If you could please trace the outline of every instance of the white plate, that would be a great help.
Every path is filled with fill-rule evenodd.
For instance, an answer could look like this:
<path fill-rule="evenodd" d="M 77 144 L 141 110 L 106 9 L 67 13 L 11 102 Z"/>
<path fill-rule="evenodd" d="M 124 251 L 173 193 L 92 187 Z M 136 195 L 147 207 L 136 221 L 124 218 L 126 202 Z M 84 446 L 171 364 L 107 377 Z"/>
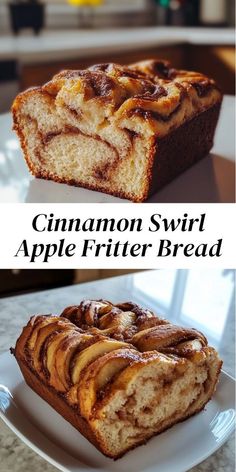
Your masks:
<path fill-rule="evenodd" d="M 25 384 L 14 357 L 9 352 L 0 356 L 0 415 L 5 422 L 26 444 L 60 470 L 68 472 L 128 472 L 184 472 L 205 459 L 221 446 L 227 439 L 234 429 L 235 412 L 234 405 L 234 379 L 222 372 L 216 395 L 203 412 L 173 427 L 164 433 L 150 440 L 147 444 L 136 449 L 117 461 L 106 458 L 52 408 Z"/>
<path fill-rule="evenodd" d="M 225 96 L 215 138 L 215 144 L 210 155 L 199 162 L 175 179 L 148 200 L 150 202 L 166 203 L 225 202 L 234 202 L 235 183 L 234 178 L 234 128 L 235 100 L 233 96 Z M 57 183 L 33 178 L 29 172 L 23 158 L 18 139 L 12 129 L 11 114 L 0 115 L 0 202 L 57 203 L 81 203 L 85 202 L 92 203 L 127 203 L 128 201 L 110 195 Z"/>

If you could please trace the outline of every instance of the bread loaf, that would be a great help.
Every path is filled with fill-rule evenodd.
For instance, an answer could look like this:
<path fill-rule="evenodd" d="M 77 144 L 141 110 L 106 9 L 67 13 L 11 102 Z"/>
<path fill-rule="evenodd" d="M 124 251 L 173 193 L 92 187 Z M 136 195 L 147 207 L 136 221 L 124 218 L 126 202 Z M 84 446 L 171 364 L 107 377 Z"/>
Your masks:
<path fill-rule="evenodd" d="M 213 347 L 208 346 L 205 336 L 197 330 L 176 326 L 131 302 L 114 305 L 107 301 L 84 300 L 80 305 L 66 308 L 61 316 L 41 315 L 32 317 L 20 336 L 13 351 L 25 379 L 29 386 L 34 390 L 95 445 L 105 455 L 112 458 L 118 458 L 131 449 L 146 442 L 149 438 L 200 411 L 211 398 L 215 390 L 222 363 Z"/>
<path fill-rule="evenodd" d="M 149 60 L 126 66 L 111 63 L 96 65 L 84 70 L 68 70 L 60 72 L 48 83 L 43 86 L 29 89 L 17 96 L 12 106 L 14 127 L 19 137 L 26 161 L 32 173 L 38 177 L 92 189 L 111 194 L 137 202 L 144 201 L 153 193 L 203 157 L 207 155 L 213 144 L 214 133 L 219 113 L 222 96 L 214 81 L 199 73 L 174 69 L 167 61 L 157 60 Z"/>

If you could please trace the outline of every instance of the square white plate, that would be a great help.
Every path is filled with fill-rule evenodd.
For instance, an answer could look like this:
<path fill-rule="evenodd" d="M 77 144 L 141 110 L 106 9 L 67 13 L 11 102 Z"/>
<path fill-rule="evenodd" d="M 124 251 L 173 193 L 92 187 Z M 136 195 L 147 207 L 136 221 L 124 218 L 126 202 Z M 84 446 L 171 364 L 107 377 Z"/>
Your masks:
<path fill-rule="evenodd" d="M 235 414 L 234 395 L 235 380 L 223 372 L 220 381 L 214 398 L 201 413 L 173 427 L 160 435 L 153 438 L 147 444 L 132 451 L 117 461 L 106 458 L 52 408 L 26 385 L 15 360 L 8 352 L 0 356 L 0 415 L 5 422 L 26 444 L 60 470 L 68 472 L 128 472 L 184 472 L 205 459 L 220 447 L 227 439 L 234 429 Z"/>

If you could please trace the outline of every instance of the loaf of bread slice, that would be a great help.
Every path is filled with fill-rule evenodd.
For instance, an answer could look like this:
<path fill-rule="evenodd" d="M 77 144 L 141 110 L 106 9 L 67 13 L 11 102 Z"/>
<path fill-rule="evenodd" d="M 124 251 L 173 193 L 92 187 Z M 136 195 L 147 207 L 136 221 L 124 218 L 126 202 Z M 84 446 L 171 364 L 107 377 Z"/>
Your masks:
<path fill-rule="evenodd" d="M 208 154 L 213 144 L 214 133 L 219 113 L 222 96 L 214 81 L 200 73 L 174 69 L 167 61 L 157 60 L 148 60 L 127 66 L 115 64 L 102 64 L 93 66 L 85 70 L 68 70 L 60 72 L 48 83 L 43 86 L 29 89 L 17 96 L 12 106 L 14 127 L 19 137 L 26 161 L 32 173 L 38 177 L 83 187 L 111 194 L 137 202 L 144 201 L 153 193 L 196 162 Z"/>
<path fill-rule="evenodd" d="M 45 315 L 33 316 L 22 332 L 13 351 L 25 379 L 29 386 L 34 390 L 95 445 L 105 455 L 112 458 L 118 458 L 131 449 L 145 442 L 154 435 L 202 410 L 214 393 L 222 364 L 215 349 L 208 346 L 206 338 L 198 330 L 176 326 L 131 302 L 114 305 L 107 301 L 84 300 L 80 305 L 66 308 L 61 316 Z"/>

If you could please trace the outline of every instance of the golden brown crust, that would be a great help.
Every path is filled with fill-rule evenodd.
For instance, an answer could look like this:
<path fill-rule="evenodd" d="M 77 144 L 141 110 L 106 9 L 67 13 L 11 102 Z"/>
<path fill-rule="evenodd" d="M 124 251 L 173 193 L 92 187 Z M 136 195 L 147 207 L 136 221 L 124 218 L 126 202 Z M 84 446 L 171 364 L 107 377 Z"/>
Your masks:
<path fill-rule="evenodd" d="M 175 87 L 170 92 L 167 86 L 171 83 L 178 84 L 176 88 L 180 91 L 179 96 L 185 93 L 189 93 L 191 87 L 196 88 L 197 95 L 199 99 L 209 94 L 211 90 L 218 89 L 215 81 L 198 72 L 174 69 L 168 61 L 160 60 L 147 60 L 126 66 L 112 63 L 106 64 L 97 64 L 85 70 L 65 70 L 54 76 L 51 82 L 48 83 L 42 88 L 49 93 L 55 95 L 64 85 L 66 81 L 70 80 L 74 83 L 79 81 L 85 92 L 87 99 L 94 97 L 98 98 L 104 101 L 115 101 L 114 105 L 119 106 L 130 98 L 142 100 L 146 100 L 154 102 L 163 97 L 168 97 L 168 103 L 164 100 L 160 107 L 164 110 L 172 101 L 174 102 L 177 91 Z"/>
<path fill-rule="evenodd" d="M 102 452 L 109 457 L 118 458 L 130 449 L 144 443 L 155 434 L 158 434 L 176 423 L 200 411 L 213 395 L 222 363 L 217 357 L 215 350 L 207 345 L 207 341 L 203 334 L 196 330 L 173 325 L 166 320 L 157 316 L 151 311 L 131 302 L 114 304 L 106 300 L 84 300 L 79 305 L 67 307 L 60 316 L 45 315 L 33 316 L 20 335 L 13 351 L 27 384 L 33 389 L 97 447 Z M 177 413 L 163 421 L 152 431 L 138 437 L 133 447 L 127 446 L 117 453 L 110 450 L 95 423 L 103 414 L 103 409 L 116 394 L 125 389 L 129 382 L 133 382 L 145 366 L 164 364 L 171 367 L 172 379 L 166 379 L 167 384 L 185 374 L 192 365 L 200 369 L 209 361 L 209 371 L 204 389 L 207 393 L 200 400 L 196 399 L 184 413 Z M 210 361 L 212 356 L 214 366 Z"/>

